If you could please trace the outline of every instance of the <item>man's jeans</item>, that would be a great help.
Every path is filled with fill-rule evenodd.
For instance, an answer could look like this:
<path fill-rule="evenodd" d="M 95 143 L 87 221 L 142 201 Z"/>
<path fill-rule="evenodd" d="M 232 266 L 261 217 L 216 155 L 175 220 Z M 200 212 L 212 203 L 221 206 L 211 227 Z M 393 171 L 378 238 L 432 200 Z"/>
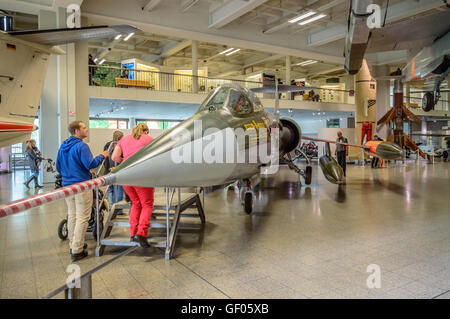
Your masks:
<path fill-rule="evenodd" d="M 124 200 L 123 199 L 124 194 L 123 196 L 124 190 L 123 192 L 123 187 L 119 185 L 111 185 L 108 189 L 108 200 L 111 208 L 114 203 Z M 120 210 L 119 209 L 118 214 L 122 214 L 122 210 Z M 116 193 L 117 195 L 117 201 L 116 198 Z M 117 189 L 117 193 L 116 191 Z"/>

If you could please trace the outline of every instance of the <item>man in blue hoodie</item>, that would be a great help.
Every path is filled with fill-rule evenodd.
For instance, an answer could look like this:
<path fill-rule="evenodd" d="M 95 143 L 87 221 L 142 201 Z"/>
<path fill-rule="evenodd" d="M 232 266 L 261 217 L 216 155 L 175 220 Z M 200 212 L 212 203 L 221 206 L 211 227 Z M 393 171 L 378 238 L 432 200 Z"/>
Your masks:
<path fill-rule="evenodd" d="M 73 121 L 69 126 L 70 137 L 62 143 L 57 156 L 56 167 L 62 178 L 62 185 L 67 186 L 91 179 L 90 169 L 98 167 L 109 154 L 107 150 L 93 159 L 93 157 L 88 145 L 81 140 L 88 136 L 88 127 L 81 121 Z M 70 246 L 72 261 L 80 260 L 88 255 L 86 248 L 85 239 L 85 235 L 91 214 L 93 199 L 93 195 L 92 191 L 88 191 L 65 199 L 68 207 L 68 235 Z"/>

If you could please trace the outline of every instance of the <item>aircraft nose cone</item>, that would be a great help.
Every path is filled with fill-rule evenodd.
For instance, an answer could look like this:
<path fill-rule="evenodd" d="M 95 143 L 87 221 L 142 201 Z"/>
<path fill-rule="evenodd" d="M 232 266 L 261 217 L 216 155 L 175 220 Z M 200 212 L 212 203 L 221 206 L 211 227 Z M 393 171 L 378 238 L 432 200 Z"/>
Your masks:
<path fill-rule="evenodd" d="M 376 154 L 382 158 L 385 159 L 391 160 L 398 159 L 402 157 L 402 149 L 397 144 L 390 142 L 382 142 L 377 146 L 376 150 Z"/>

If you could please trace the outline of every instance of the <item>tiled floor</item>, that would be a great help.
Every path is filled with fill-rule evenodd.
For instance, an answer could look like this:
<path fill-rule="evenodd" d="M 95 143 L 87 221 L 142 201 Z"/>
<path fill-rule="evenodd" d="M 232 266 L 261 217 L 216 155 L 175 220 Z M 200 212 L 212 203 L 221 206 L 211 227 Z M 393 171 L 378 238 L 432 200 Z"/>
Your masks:
<path fill-rule="evenodd" d="M 108 266 L 93 276 L 94 298 L 434 298 L 450 298 L 450 213 L 449 198 L 450 184 L 449 163 L 428 164 L 411 162 L 406 166 L 392 166 L 386 169 L 372 169 L 350 165 L 346 185 L 340 188 L 327 182 L 315 165 L 313 183 L 310 187 L 297 187 L 295 174 L 284 169 L 276 177 L 265 180 L 257 193 L 255 211 L 251 216 L 244 214 L 235 190 L 220 190 L 206 196 L 206 226 L 202 234 L 189 234 L 179 238 L 174 260 L 165 261 L 163 251 L 156 248 L 141 249 Z M 66 214 L 64 200 L 23 213 L 0 219 L 0 298 L 41 298 L 65 282 L 67 276 L 66 267 L 71 263 L 67 243 L 57 238 L 57 225 Z M 0 203 L 32 195 L 22 186 L 23 174 L 0 175 Z M 102 257 L 94 257 L 95 242 L 91 233 L 87 233 L 90 257 L 78 263 L 84 272 L 119 253 L 123 248 L 107 249 Z M 381 273 L 381 288 L 368 289 L 366 281 L 369 275 L 366 271 L 369 264 L 379 265 Z"/>

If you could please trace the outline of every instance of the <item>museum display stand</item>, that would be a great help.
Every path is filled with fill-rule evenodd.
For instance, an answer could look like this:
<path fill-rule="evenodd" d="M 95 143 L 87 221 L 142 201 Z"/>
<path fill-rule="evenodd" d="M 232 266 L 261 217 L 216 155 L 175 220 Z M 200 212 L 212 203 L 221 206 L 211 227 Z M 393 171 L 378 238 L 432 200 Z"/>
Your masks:
<path fill-rule="evenodd" d="M 156 247 L 165 248 L 165 258 L 170 260 L 173 256 L 177 235 L 181 235 L 180 230 L 188 232 L 193 230 L 201 233 L 205 222 L 205 217 L 203 208 L 204 204 L 204 193 L 203 188 L 188 189 L 174 188 L 164 188 L 162 192 L 155 189 L 155 202 L 148 232 L 149 235 L 148 240 L 152 247 Z M 104 229 L 97 241 L 96 256 L 101 256 L 107 246 L 137 246 L 139 243 L 130 241 L 129 232 L 125 237 L 123 232 L 112 232 L 114 228 L 122 227 L 129 228 L 129 216 L 128 212 L 132 204 L 122 201 L 112 205 Z M 199 217 L 200 223 L 192 222 Z M 124 215 L 117 214 L 121 209 Z M 176 203 L 174 203 L 174 197 L 176 197 Z"/>

